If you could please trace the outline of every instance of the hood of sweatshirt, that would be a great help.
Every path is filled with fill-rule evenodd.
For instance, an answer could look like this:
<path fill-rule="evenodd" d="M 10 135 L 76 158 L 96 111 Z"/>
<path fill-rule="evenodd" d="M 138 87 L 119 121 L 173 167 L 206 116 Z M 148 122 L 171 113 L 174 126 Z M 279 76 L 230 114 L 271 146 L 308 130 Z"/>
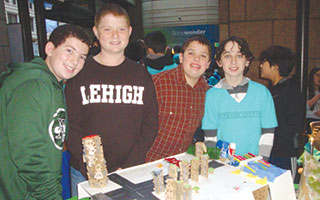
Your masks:
<path fill-rule="evenodd" d="M 3 72 L 0 76 L 0 86 L 2 86 L 7 81 L 15 79 L 16 86 L 23 82 L 32 79 L 45 79 L 49 78 L 53 83 L 55 85 L 61 89 L 63 85 L 63 81 L 58 81 L 54 75 L 49 69 L 47 65 L 44 60 L 40 57 L 35 58 L 29 62 L 15 63 L 17 62 L 10 63 L 6 65 L 7 69 L 7 71 Z"/>

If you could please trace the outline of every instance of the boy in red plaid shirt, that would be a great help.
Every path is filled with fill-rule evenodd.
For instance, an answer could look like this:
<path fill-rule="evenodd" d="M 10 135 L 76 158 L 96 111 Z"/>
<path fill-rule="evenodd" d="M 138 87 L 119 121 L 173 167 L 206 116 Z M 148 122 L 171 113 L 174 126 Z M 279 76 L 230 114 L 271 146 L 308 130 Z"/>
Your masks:
<path fill-rule="evenodd" d="M 201 35 L 195 35 L 185 41 L 182 47 L 182 50 L 179 57 L 181 63 L 177 68 L 160 73 L 153 76 L 154 85 L 155 85 L 159 109 L 159 113 L 158 117 L 159 121 L 159 128 L 158 135 L 147 155 L 146 161 L 148 162 L 160 159 L 169 156 L 185 152 L 192 142 L 193 136 L 195 131 L 200 124 L 204 111 L 205 94 L 209 87 L 202 75 L 210 65 L 212 50 L 208 39 Z"/>

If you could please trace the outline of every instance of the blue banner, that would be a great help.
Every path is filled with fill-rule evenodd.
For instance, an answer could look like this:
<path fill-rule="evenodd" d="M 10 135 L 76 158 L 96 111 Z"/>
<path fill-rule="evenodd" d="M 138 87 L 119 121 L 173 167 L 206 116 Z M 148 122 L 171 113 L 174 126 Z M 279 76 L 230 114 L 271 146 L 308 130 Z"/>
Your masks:
<path fill-rule="evenodd" d="M 158 30 L 162 32 L 165 36 L 167 41 L 167 45 L 171 47 L 173 47 L 176 45 L 182 45 L 185 40 L 193 35 L 199 34 L 203 35 L 208 38 L 213 49 L 213 53 L 212 57 L 215 53 L 215 48 L 218 44 L 219 40 L 219 25 L 215 24 L 207 25 L 200 25 L 184 26 L 170 27 L 152 28 L 148 28 L 144 29 L 144 31 L 145 35 L 150 32 Z"/>

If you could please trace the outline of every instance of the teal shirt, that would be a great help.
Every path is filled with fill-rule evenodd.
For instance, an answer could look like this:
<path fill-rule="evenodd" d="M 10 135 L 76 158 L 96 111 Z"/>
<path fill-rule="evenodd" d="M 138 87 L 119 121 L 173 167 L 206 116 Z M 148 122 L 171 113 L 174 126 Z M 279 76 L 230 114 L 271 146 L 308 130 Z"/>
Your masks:
<path fill-rule="evenodd" d="M 164 67 L 162 70 L 158 70 L 150 67 L 148 65 L 147 68 L 148 72 L 152 75 L 159 73 L 163 71 L 173 69 L 177 67 L 178 65 L 175 63 L 173 63 L 173 64 L 165 66 Z"/>
<path fill-rule="evenodd" d="M 214 87 L 207 91 L 205 105 L 205 111 L 202 123 L 202 130 L 217 130 L 217 139 L 229 142 L 229 143 L 233 142 L 236 143 L 236 155 L 242 155 L 249 152 L 258 155 L 259 151 L 259 142 L 261 135 L 261 128 L 273 128 L 277 126 L 277 122 L 274 104 L 271 94 L 266 87 L 253 81 L 249 81 L 248 90 L 246 95 L 243 100 L 239 103 L 232 98 L 226 89 L 216 88 Z"/>
<path fill-rule="evenodd" d="M 2 86 L 0 89 L 0 153 L 1 162 L 0 173 L 0 199 L 44 199 L 48 200 L 53 199 L 62 199 L 61 194 L 62 188 L 60 182 L 62 174 L 61 172 L 62 154 L 63 143 L 66 137 L 65 110 L 65 105 L 62 88 L 62 82 L 58 82 L 54 75 L 50 72 L 45 62 L 40 58 L 35 58 L 31 62 L 14 64 L 9 64 L 9 70 L 1 75 L 0 80 Z"/>

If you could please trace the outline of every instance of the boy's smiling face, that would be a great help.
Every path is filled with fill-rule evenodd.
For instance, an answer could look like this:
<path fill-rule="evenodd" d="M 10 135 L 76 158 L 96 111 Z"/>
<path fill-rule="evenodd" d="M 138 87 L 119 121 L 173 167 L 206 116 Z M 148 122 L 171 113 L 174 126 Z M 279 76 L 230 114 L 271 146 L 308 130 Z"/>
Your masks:
<path fill-rule="evenodd" d="M 118 55 L 119 54 L 124 54 L 125 49 L 128 44 L 130 35 L 131 35 L 132 29 L 128 22 L 126 18 L 122 16 L 115 16 L 112 14 L 108 14 L 104 16 L 103 16 L 97 26 L 94 26 L 93 30 L 95 35 L 98 39 L 101 45 L 101 51 L 103 51 L 107 53 L 112 54 Z"/>
<path fill-rule="evenodd" d="M 83 42 L 77 38 L 73 37 L 67 37 L 63 43 L 56 47 L 54 45 L 52 42 L 48 42 L 45 47 L 45 50 L 47 57 L 45 61 L 50 71 L 54 74 L 58 81 L 67 80 L 73 77 L 78 74 L 83 67 L 89 49 L 88 45 Z"/>
<path fill-rule="evenodd" d="M 196 83 L 209 66 L 211 61 L 209 53 L 208 47 L 196 41 L 192 41 L 185 50 L 183 54 L 181 53 L 179 57 L 180 61 L 182 65 L 187 82 L 192 86 Z"/>
<path fill-rule="evenodd" d="M 223 68 L 226 78 L 226 79 L 231 78 L 239 78 L 239 80 L 242 80 L 244 71 L 246 66 L 249 66 L 249 62 L 244 55 L 240 52 L 240 48 L 237 42 L 229 41 L 225 46 L 224 51 L 221 55 L 221 57 L 220 61 L 217 61 L 218 66 Z"/>

